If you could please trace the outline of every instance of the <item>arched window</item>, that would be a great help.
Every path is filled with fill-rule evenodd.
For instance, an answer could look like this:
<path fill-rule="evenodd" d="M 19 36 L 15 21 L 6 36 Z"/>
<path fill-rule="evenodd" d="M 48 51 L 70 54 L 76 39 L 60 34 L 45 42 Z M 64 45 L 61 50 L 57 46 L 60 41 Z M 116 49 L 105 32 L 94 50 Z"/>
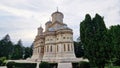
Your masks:
<path fill-rule="evenodd" d="M 37 48 L 38 54 L 39 52 L 39 48 Z"/>
<path fill-rule="evenodd" d="M 52 45 L 50 48 L 50 52 L 52 52 Z"/>
<path fill-rule="evenodd" d="M 35 53 L 35 49 L 34 47 L 33 53 Z"/>
<path fill-rule="evenodd" d="M 59 51 L 58 48 L 58 44 L 57 47 L 57 53 Z"/>
<path fill-rule="evenodd" d="M 70 47 L 68 43 L 68 51 L 70 51 Z"/>
<path fill-rule="evenodd" d="M 44 51 L 44 47 L 41 47 L 41 53 L 45 52 Z"/>
<path fill-rule="evenodd" d="M 66 47 L 64 43 L 64 51 L 66 51 Z"/>
<path fill-rule="evenodd" d="M 47 46 L 47 52 L 49 52 L 49 46 Z"/>
<path fill-rule="evenodd" d="M 44 52 L 46 52 L 46 45 L 44 48 Z"/>
<path fill-rule="evenodd" d="M 73 52 L 73 47 L 71 43 L 71 49 Z"/>

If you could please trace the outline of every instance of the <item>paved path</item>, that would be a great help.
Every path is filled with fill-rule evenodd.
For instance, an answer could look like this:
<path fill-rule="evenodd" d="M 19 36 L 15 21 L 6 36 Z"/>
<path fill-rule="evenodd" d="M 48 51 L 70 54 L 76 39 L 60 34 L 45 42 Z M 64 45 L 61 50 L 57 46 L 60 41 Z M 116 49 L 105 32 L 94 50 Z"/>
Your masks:
<path fill-rule="evenodd" d="M 0 68 L 8 68 L 5 66 L 0 66 Z"/>
<path fill-rule="evenodd" d="M 40 68 L 39 67 L 40 62 L 37 62 L 37 64 L 36 68 Z"/>

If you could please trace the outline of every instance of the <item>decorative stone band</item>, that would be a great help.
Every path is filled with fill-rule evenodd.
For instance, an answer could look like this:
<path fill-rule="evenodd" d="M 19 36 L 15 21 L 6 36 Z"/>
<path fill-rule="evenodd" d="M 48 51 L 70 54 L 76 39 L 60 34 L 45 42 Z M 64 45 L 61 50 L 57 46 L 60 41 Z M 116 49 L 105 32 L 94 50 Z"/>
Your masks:
<path fill-rule="evenodd" d="M 43 45 L 41 46 L 34 46 L 34 48 L 43 47 L 45 46 Z"/>
<path fill-rule="evenodd" d="M 61 29 L 57 31 L 47 32 L 44 33 L 45 36 L 55 36 L 59 34 L 73 34 L 72 30 L 70 29 L 63 29 L 65 30 Z"/>
<path fill-rule="evenodd" d="M 73 34 L 72 30 L 64 30 L 60 29 L 62 30 L 56 31 L 56 35 L 61 34 Z"/>
<path fill-rule="evenodd" d="M 56 34 L 56 32 L 54 31 L 50 32 L 45 32 L 44 35 L 47 36 L 55 36 Z"/>
<path fill-rule="evenodd" d="M 56 43 L 48 43 L 44 44 L 47 45 L 54 44 L 54 45 L 62 43 L 62 44 L 67 43 L 74 43 L 72 42 L 58 42 Z"/>
<path fill-rule="evenodd" d="M 37 35 L 34 41 L 35 42 L 41 39 L 45 39 L 45 36 L 43 35 L 39 35 L 41 36 Z"/>

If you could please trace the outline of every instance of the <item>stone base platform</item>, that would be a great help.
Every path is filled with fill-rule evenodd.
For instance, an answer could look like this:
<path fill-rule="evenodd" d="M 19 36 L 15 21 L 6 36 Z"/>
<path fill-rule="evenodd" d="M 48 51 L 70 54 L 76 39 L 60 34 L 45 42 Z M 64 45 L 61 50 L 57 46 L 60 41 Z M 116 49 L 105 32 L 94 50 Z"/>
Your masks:
<path fill-rule="evenodd" d="M 72 63 L 58 63 L 58 67 L 56 68 L 72 68 Z"/>
<path fill-rule="evenodd" d="M 37 67 L 35 68 L 39 68 L 39 65 L 41 61 L 43 61 L 51 63 L 58 63 L 58 64 L 57 68 L 72 68 L 72 63 L 83 61 L 85 61 L 89 62 L 88 59 L 78 58 L 73 58 L 69 59 L 71 58 L 58 59 L 56 59 L 52 60 L 54 59 L 50 60 L 52 59 L 47 60 L 49 59 L 45 60 L 39 60 L 35 61 L 37 60 L 35 59 L 28 58 L 27 60 L 9 60 L 6 62 L 15 61 L 13 62 L 24 63 L 37 63 Z"/>

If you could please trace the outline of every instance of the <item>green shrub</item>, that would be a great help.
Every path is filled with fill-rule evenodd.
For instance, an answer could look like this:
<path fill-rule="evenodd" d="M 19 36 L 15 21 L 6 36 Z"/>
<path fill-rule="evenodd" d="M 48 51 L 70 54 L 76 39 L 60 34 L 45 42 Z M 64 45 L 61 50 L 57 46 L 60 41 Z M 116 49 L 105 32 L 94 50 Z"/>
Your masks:
<path fill-rule="evenodd" d="M 1 65 L 1 66 L 5 66 L 6 65 L 6 61 L 4 61 Z"/>
<path fill-rule="evenodd" d="M 47 62 L 42 62 L 39 64 L 39 68 L 50 68 L 50 64 Z"/>
<path fill-rule="evenodd" d="M 15 68 L 36 68 L 36 63 L 15 63 Z"/>
<path fill-rule="evenodd" d="M 12 62 L 8 62 L 7 64 L 7 68 L 36 68 L 36 63 L 18 63 Z"/>
<path fill-rule="evenodd" d="M 57 68 L 58 64 L 56 63 L 49 63 L 50 67 L 53 68 Z"/>
<path fill-rule="evenodd" d="M 72 67 L 75 68 L 80 68 L 78 66 L 78 62 L 74 62 L 73 64 L 72 62 Z"/>
<path fill-rule="evenodd" d="M 3 64 L 6 59 L 6 57 L 0 57 L 0 66 L 3 66 Z"/>
<path fill-rule="evenodd" d="M 3 63 L 1 59 L 0 62 L 0 67 L 2 63 Z"/>
<path fill-rule="evenodd" d="M 114 63 L 113 61 L 113 65 L 118 66 L 120 66 L 120 59 L 116 60 Z"/>
<path fill-rule="evenodd" d="M 9 62 L 6 64 L 7 68 L 14 68 L 15 62 L 11 61 L 12 62 Z"/>
<path fill-rule="evenodd" d="M 79 66 L 78 64 L 79 68 L 90 68 L 90 66 L 89 62 L 83 61 L 79 62 Z"/>

